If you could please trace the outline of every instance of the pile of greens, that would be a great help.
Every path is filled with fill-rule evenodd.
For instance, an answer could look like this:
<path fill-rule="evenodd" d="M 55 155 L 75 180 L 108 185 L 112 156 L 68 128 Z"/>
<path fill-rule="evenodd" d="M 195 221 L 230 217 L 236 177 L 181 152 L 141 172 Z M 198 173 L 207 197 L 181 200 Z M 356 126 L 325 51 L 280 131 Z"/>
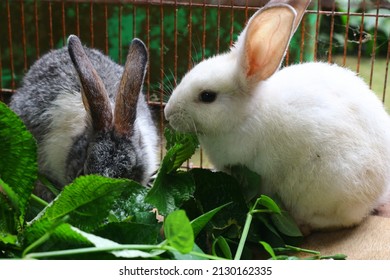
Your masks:
<path fill-rule="evenodd" d="M 47 259 L 118 259 L 122 258 L 165 259 L 250 259 L 257 258 L 292 259 L 297 258 L 286 253 L 304 250 L 296 247 L 302 239 L 301 233 L 291 218 L 269 197 L 262 195 L 251 198 L 244 195 L 259 189 L 260 181 L 259 176 L 242 167 L 232 168 L 231 175 L 204 169 L 181 170 L 181 165 L 193 155 L 198 146 L 197 137 L 175 133 L 167 129 L 165 132 L 167 151 L 151 188 L 145 187 L 131 180 L 107 178 L 95 175 L 81 176 L 62 190 L 50 204 L 32 194 L 36 180 L 46 181 L 38 175 L 36 142 L 20 120 L 5 104 L 0 101 L 0 258 Z M 318 253 L 309 251 L 314 259 L 325 258 Z"/>

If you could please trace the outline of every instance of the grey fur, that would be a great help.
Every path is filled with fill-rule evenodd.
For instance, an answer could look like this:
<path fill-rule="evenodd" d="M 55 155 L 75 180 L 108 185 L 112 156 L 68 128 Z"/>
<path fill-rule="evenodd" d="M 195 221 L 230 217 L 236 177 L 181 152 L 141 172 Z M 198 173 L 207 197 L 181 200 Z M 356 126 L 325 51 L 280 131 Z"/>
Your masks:
<path fill-rule="evenodd" d="M 12 97 L 10 106 L 21 118 L 37 140 L 38 144 L 38 157 L 40 172 L 60 188 L 69 183 L 80 174 L 98 174 L 110 177 L 131 178 L 146 185 L 157 164 L 157 159 L 155 151 L 158 139 L 156 129 L 152 119 L 150 111 L 143 95 L 139 95 L 137 102 L 136 115 L 136 125 L 131 134 L 126 136 L 120 135 L 113 129 L 109 131 L 94 131 L 88 114 L 84 121 L 76 125 L 82 133 L 74 132 L 56 128 L 53 124 L 56 110 L 64 112 L 67 108 L 58 108 L 60 97 L 67 94 L 71 96 L 72 101 L 80 103 L 81 86 L 79 78 L 70 58 L 67 46 L 58 50 L 51 51 L 35 62 L 25 76 L 22 85 Z M 104 84 L 112 106 L 114 106 L 117 92 L 123 71 L 123 67 L 115 63 L 109 58 L 98 51 L 84 47 L 85 52 Z M 53 151 L 42 145 L 53 135 L 58 139 L 72 136 L 73 144 L 64 151 L 66 158 L 60 160 L 65 162 L 65 170 L 55 170 L 44 161 L 49 157 L 55 157 Z M 85 111 L 80 111 L 80 116 L 86 115 Z M 136 39 L 136 44 L 143 43 Z M 59 173 L 63 174 L 62 178 L 58 176 Z"/>

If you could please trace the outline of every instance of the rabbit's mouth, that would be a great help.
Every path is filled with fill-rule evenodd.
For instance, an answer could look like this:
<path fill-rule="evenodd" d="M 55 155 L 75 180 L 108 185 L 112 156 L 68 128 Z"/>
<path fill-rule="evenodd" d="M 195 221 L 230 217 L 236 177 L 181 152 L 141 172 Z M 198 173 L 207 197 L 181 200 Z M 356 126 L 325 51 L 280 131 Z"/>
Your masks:
<path fill-rule="evenodd" d="M 186 118 L 184 117 L 180 114 L 173 114 L 175 115 L 171 115 L 168 119 L 168 121 L 171 127 L 177 131 L 187 133 L 192 133 L 197 132 L 197 130 L 192 118 Z"/>
<path fill-rule="evenodd" d="M 165 116 L 169 123 L 172 128 L 177 131 L 187 133 L 197 133 L 198 131 L 194 121 L 189 115 L 185 113 L 181 110 L 180 110 L 170 114 L 165 113 Z"/>

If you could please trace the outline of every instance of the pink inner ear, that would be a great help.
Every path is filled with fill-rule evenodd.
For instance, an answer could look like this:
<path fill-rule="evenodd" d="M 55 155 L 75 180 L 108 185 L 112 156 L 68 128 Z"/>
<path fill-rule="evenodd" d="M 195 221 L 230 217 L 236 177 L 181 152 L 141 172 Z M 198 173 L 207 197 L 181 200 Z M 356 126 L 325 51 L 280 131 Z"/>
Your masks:
<path fill-rule="evenodd" d="M 295 18 L 295 14 L 292 9 L 287 6 L 279 6 L 277 7 L 272 7 L 264 10 L 255 15 L 249 23 L 247 30 L 245 46 L 246 70 L 247 78 L 254 82 L 258 82 L 269 78 L 280 66 L 292 34 L 293 24 Z"/>

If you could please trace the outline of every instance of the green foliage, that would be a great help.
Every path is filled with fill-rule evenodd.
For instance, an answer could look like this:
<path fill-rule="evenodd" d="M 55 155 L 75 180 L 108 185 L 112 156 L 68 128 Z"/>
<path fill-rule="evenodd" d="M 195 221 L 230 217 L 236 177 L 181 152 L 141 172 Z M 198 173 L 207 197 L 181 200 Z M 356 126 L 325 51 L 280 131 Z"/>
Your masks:
<path fill-rule="evenodd" d="M 164 224 L 164 231 L 168 244 L 177 249 L 180 253 L 185 254 L 191 252 L 194 245 L 194 234 L 191 225 L 190 221 L 186 215 L 184 210 L 176 210 L 166 217 Z"/>
<path fill-rule="evenodd" d="M 112 207 L 115 200 L 124 192 L 126 188 L 139 188 L 140 186 L 135 182 L 123 179 L 108 179 L 95 175 L 90 175 L 77 178 L 72 184 L 65 187 L 55 201 L 46 208 L 39 220 L 47 220 L 52 221 L 68 215 L 68 222 L 80 229 L 90 231 L 95 229 L 104 221 Z"/>
<path fill-rule="evenodd" d="M 222 236 L 218 236 L 214 241 L 213 243 L 212 250 L 213 254 L 217 255 L 221 255 L 226 258 L 229 259 L 233 259 L 233 255 L 232 254 L 231 249 L 226 239 Z M 219 249 L 220 253 L 218 251 Z"/>
<path fill-rule="evenodd" d="M 160 170 L 154 183 L 152 188 L 146 196 L 145 201 L 156 206 L 163 215 L 167 214 L 180 207 L 182 203 L 190 198 L 195 189 L 195 186 L 193 178 L 191 174 L 187 172 L 178 171 L 178 168 L 188 159 L 193 155 L 198 145 L 197 139 L 192 135 L 186 135 L 174 134 L 167 129 L 165 133 L 168 151 L 162 162 Z"/>
<path fill-rule="evenodd" d="M 5 193 L 0 194 L 5 203 L 1 203 L 2 211 L 7 211 L 7 207 L 13 207 L 15 222 L 18 227 L 23 227 L 25 214 L 29 198 L 33 189 L 34 184 L 37 178 L 37 170 L 36 143 L 32 136 L 26 129 L 22 122 L 4 103 L 0 102 L 0 154 L 1 158 L 0 163 L 0 185 Z M 2 220 L 8 218 L 2 217 Z"/>
<path fill-rule="evenodd" d="M 46 259 L 116 259 L 120 258 L 173 259 L 233 259 L 251 258 L 249 246 L 275 254 L 273 258 L 281 258 L 273 248 L 297 244 L 301 234 L 292 219 L 269 197 L 258 194 L 260 179 L 258 175 L 241 166 L 232 167 L 230 174 L 201 169 L 181 170 L 182 164 L 191 157 L 199 145 L 194 135 L 178 134 L 166 129 L 167 152 L 162 162 L 153 186 L 149 189 L 131 180 L 108 178 L 96 175 L 81 176 L 65 187 L 49 205 L 31 194 L 37 175 L 35 142 L 16 115 L 1 103 L 0 134 L 3 140 L 0 144 L 0 150 L 2 154 L 0 183 L 2 190 L 0 194 L 0 248 L 1 256 L 7 258 Z M 28 216 L 35 217 L 30 221 L 26 221 Z M 287 253 L 279 249 L 282 257 Z M 321 258 L 318 253 L 315 258 Z M 15 164 L 12 168 L 9 163 Z"/>

